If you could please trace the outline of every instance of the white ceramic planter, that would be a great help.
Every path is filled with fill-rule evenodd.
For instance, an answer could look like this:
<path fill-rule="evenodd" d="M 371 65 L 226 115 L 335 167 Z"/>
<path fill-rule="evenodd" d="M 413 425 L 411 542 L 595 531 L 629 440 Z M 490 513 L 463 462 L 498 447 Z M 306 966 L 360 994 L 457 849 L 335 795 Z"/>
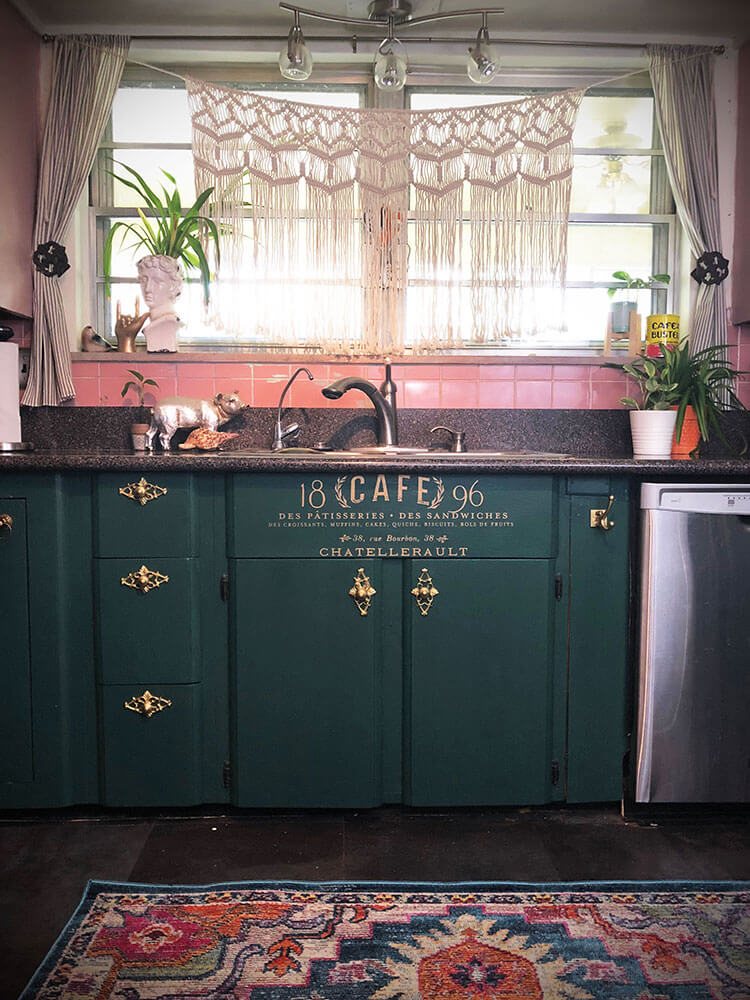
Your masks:
<path fill-rule="evenodd" d="M 633 446 L 633 458 L 638 459 L 670 459 L 672 443 L 677 414 L 675 410 L 630 410 L 630 421 Z"/>

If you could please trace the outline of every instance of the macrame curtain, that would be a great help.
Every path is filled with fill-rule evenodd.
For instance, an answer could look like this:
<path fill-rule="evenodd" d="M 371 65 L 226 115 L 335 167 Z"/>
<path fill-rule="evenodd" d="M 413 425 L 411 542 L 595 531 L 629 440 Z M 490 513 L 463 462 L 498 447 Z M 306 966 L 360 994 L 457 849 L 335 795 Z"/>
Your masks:
<path fill-rule="evenodd" d="M 213 186 L 214 213 L 223 230 L 222 283 L 214 303 L 215 320 L 240 338 L 250 330 L 272 343 L 313 346 L 348 355 L 403 351 L 406 341 L 406 289 L 409 284 L 409 343 L 416 351 L 525 338 L 561 327 L 566 267 L 566 240 L 572 166 L 572 135 L 583 90 L 567 91 L 478 107 L 420 112 L 331 108 L 275 99 L 188 79 L 197 191 Z"/>
<path fill-rule="evenodd" d="M 62 244 L 74 210 L 90 172 L 102 132 L 108 117 L 129 49 L 129 39 L 122 36 L 62 36 L 55 39 L 51 93 L 45 124 L 40 161 L 34 239 L 36 268 L 33 274 L 33 309 L 34 321 L 29 378 L 22 402 L 26 405 L 55 405 L 76 395 L 71 375 L 70 351 L 62 297 L 57 279 L 68 267 Z"/>

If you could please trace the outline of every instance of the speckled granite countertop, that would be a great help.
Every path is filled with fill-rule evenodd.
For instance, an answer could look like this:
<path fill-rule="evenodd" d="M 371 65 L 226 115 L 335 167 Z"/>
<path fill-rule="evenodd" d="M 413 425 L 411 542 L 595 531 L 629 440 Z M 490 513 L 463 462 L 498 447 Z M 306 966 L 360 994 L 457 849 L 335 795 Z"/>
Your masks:
<path fill-rule="evenodd" d="M 30 453 L 0 455 L 0 472 L 99 471 L 120 471 L 261 472 L 286 472 L 367 469 L 386 471 L 421 470 L 432 473 L 440 470 L 454 473 L 468 470 L 486 473 L 517 474 L 619 474 L 677 479 L 750 479 L 750 459 L 701 459 L 693 461 L 636 461 L 631 458 L 595 457 L 573 457 L 560 459 L 500 458 L 493 456 L 446 456 L 438 458 L 429 455 L 386 457 L 328 457 L 321 455 L 234 454 L 230 452 L 197 452 L 137 454 L 131 452 L 101 453 L 35 451 Z"/>
<path fill-rule="evenodd" d="M 128 471 L 269 472 L 367 469 L 382 470 L 466 471 L 514 474 L 620 474 L 677 479 L 750 479 L 750 457 L 728 457 L 720 441 L 710 440 L 701 459 L 684 461 L 633 461 L 627 410 L 404 410 L 399 413 L 400 442 L 426 448 L 437 443 L 429 430 L 437 424 L 465 431 L 468 450 L 476 452 L 499 451 L 560 453 L 571 456 L 561 459 L 502 457 L 492 454 L 436 457 L 430 454 L 390 456 L 340 456 L 340 450 L 365 447 L 374 444 L 374 419 L 369 409 L 293 409 L 284 413 L 284 422 L 298 421 L 302 446 L 322 441 L 339 450 L 335 456 L 313 453 L 282 456 L 268 452 L 276 408 L 248 408 L 221 429 L 238 434 L 223 452 L 180 451 L 175 447 L 188 432 L 177 432 L 171 453 L 134 454 L 129 447 L 129 427 L 134 415 L 132 407 L 22 407 L 23 438 L 34 444 L 33 453 L 0 453 L 0 471 Z M 738 453 L 743 440 L 750 440 L 750 414 L 732 414 L 724 430 Z"/>

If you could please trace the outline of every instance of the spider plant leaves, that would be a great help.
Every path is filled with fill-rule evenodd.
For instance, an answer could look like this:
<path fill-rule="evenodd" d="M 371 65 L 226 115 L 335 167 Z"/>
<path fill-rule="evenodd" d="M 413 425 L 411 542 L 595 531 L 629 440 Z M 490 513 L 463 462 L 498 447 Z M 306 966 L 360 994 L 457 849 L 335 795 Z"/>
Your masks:
<path fill-rule="evenodd" d="M 209 299 L 211 274 L 205 246 L 213 244 L 217 265 L 220 259 L 219 230 L 211 218 L 200 214 L 213 192 L 213 187 L 201 192 L 191 206 L 184 209 L 174 176 L 165 170 L 161 172 L 172 187 L 171 191 L 161 184 L 162 197 L 156 193 L 137 170 L 125 164 L 116 164 L 126 171 L 126 175 L 108 171 L 116 180 L 135 192 L 146 205 L 146 211 L 137 208 L 139 221 L 131 223 L 120 220 L 112 224 L 106 238 L 103 251 L 103 266 L 107 293 L 109 297 L 113 243 L 118 233 L 122 244 L 125 233 L 129 233 L 135 238 L 130 250 L 143 249 L 147 254 L 168 256 L 184 262 L 187 270 L 199 270 L 206 305 Z"/>

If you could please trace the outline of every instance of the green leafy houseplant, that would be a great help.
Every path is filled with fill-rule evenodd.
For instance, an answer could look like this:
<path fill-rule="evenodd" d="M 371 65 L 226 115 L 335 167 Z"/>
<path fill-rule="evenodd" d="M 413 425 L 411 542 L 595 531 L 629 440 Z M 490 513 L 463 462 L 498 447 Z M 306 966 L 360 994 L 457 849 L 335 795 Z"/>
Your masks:
<path fill-rule="evenodd" d="M 636 382 L 640 393 L 640 401 L 634 397 L 622 397 L 620 401 L 624 406 L 645 410 L 666 410 L 680 402 L 680 394 L 676 368 L 680 360 L 674 356 L 678 353 L 660 346 L 661 355 L 653 357 L 641 357 L 623 364 L 607 363 L 607 367 L 612 367 L 622 370 Z"/>
<path fill-rule="evenodd" d="M 656 283 L 667 285 L 671 282 L 669 274 L 654 274 L 644 279 L 640 278 L 634 278 L 627 272 L 623 270 L 613 272 L 612 277 L 618 281 L 625 283 L 608 287 L 608 295 L 611 299 L 619 292 L 625 291 L 630 289 L 641 290 L 651 288 Z"/>
<path fill-rule="evenodd" d="M 118 233 L 122 244 L 128 233 L 134 240 L 129 249 L 135 250 L 142 249 L 146 255 L 161 255 L 174 258 L 182 262 L 188 270 L 199 270 L 206 304 L 209 300 L 210 268 L 201 239 L 214 245 L 217 263 L 220 258 L 219 234 L 215 222 L 200 213 L 214 189 L 209 188 L 201 192 L 190 207 L 183 208 L 175 178 L 165 170 L 161 171 L 173 187 L 170 191 L 162 184 L 162 195 L 157 194 L 137 171 L 124 164 L 117 164 L 125 169 L 131 177 L 122 176 L 110 171 L 111 176 L 134 191 L 145 201 L 151 217 L 138 207 L 139 222 L 116 221 L 110 228 L 103 250 L 103 266 L 108 296 L 110 291 L 112 253 L 114 238 Z"/>
<path fill-rule="evenodd" d="M 121 392 L 121 397 L 124 399 L 128 392 L 134 391 L 137 399 L 137 405 L 139 412 L 139 416 L 146 417 L 143 399 L 146 386 L 151 386 L 158 389 L 158 384 L 155 380 L 146 378 L 138 370 L 128 369 L 129 373 L 134 376 L 134 380 L 129 380 L 124 383 Z M 145 419 L 137 422 L 145 423 Z"/>
<path fill-rule="evenodd" d="M 691 356 L 688 341 L 684 340 L 676 347 L 660 345 L 660 356 L 641 357 L 624 364 L 607 364 L 623 371 L 637 382 L 640 392 L 640 402 L 632 397 L 622 397 L 621 404 L 638 409 L 655 410 L 675 407 L 677 411 L 675 437 L 679 443 L 688 407 L 692 407 L 695 413 L 701 440 L 706 441 L 714 429 L 722 441 L 728 445 L 719 420 L 723 412 L 745 410 L 734 389 L 735 378 L 741 373 L 725 359 L 725 345 L 713 345 Z"/>

